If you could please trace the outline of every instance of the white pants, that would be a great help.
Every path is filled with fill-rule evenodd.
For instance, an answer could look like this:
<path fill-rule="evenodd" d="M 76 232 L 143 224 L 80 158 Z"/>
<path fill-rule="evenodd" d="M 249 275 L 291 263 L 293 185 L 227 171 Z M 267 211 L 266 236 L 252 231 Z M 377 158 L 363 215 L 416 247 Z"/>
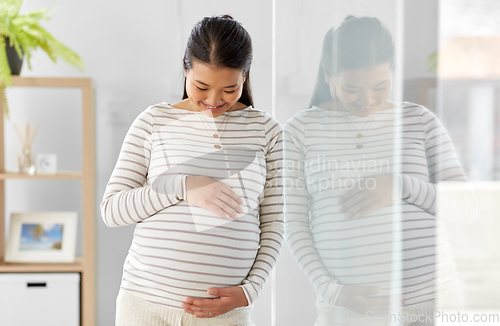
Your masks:
<path fill-rule="evenodd" d="M 193 315 L 186 313 L 181 309 L 174 309 L 170 308 L 150 302 L 131 293 L 120 289 L 116 302 L 116 321 L 115 326 L 255 326 L 250 317 L 252 312 L 253 306 L 242 307 L 221 315 L 210 318 L 197 318 Z"/>
<path fill-rule="evenodd" d="M 402 312 L 390 315 L 383 315 L 369 314 L 365 315 L 340 307 L 332 307 L 316 303 L 318 315 L 314 326 L 387 326 L 391 325 L 391 319 L 402 323 L 398 325 L 411 326 L 433 326 L 434 324 L 433 316 L 435 308 L 435 301 L 403 308 Z"/>
<path fill-rule="evenodd" d="M 391 325 L 390 321 L 399 321 L 404 326 L 432 326 L 436 324 L 434 318 L 435 312 L 448 308 L 460 310 L 463 305 L 463 298 L 462 293 L 458 285 L 445 290 L 440 289 L 436 295 L 434 300 L 420 304 L 404 307 L 401 311 L 383 316 L 375 314 L 365 315 L 340 307 L 332 307 L 317 301 L 316 305 L 318 316 L 315 322 L 314 326 L 384 326 Z"/>

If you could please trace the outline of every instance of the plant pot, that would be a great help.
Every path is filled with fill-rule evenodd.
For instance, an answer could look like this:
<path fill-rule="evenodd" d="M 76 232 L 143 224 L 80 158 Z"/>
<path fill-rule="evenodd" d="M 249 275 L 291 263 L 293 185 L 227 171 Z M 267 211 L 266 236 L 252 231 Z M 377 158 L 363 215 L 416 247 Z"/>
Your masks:
<path fill-rule="evenodd" d="M 5 38 L 6 48 L 6 52 L 9 64 L 11 71 L 11 75 L 19 75 L 22 67 L 23 59 L 24 58 L 19 58 L 19 57 L 14 47 L 9 46 L 9 38 Z"/>

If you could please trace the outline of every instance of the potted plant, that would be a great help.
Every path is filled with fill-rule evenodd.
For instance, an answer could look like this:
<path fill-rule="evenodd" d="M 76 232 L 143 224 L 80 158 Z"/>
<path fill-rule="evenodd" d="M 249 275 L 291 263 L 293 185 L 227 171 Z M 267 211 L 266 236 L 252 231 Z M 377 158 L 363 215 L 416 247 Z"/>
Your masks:
<path fill-rule="evenodd" d="M 0 5 L 0 100 L 2 100 L 4 105 L 4 113 L 8 118 L 8 106 L 5 94 L 6 87 L 11 87 L 12 83 L 11 76 L 12 74 L 7 55 L 8 50 L 14 48 L 15 52 L 10 50 L 22 60 L 24 54 L 26 57 L 29 69 L 31 69 L 31 64 L 30 62 L 32 51 L 39 48 L 46 52 L 52 61 L 56 63 L 58 58 L 62 59 L 72 66 L 83 69 L 85 65 L 82 59 L 74 52 L 59 41 L 50 33 L 40 25 L 40 21 L 45 20 L 49 20 L 51 12 L 44 8 L 30 13 L 24 14 L 18 13 L 24 0 L 1 0 Z"/>

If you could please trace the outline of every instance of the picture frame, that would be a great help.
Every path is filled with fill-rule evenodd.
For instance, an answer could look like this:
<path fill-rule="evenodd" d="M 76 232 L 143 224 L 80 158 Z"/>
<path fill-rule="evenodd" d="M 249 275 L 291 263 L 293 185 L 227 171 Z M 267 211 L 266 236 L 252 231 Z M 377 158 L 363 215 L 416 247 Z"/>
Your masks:
<path fill-rule="evenodd" d="M 10 221 L 9 233 L 5 256 L 5 262 L 34 263 L 70 263 L 75 261 L 75 254 L 78 212 L 24 212 L 22 213 L 12 213 Z"/>

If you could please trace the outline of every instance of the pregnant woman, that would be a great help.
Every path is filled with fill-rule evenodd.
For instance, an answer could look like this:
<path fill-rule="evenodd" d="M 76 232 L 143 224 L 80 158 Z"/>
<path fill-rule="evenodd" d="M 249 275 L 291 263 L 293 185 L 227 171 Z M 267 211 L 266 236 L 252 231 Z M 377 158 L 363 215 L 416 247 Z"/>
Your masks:
<path fill-rule="evenodd" d="M 189 38 L 183 59 L 185 84 L 183 101 L 171 104 L 163 103 L 149 107 L 138 116 L 127 133 L 116 165 L 106 188 L 101 207 L 103 220 L 109 227 L 136 224 L 132 243 L 124 265 L 123 276 L 117 300 L 116 325 L 253 325 L 250 316 L 252 306 L 276 262 L 283 241 L 282 200 L 282 131 L 279 123 L 266 112 L 253 107 L 249 72 L 252 59 L 252 48 L 250 36 L 240 23 L 227 16 L 205 18 L 194 27 Z"/>
<path fill-rule="evenodd" d="M 337 29 L 331 29 L 325 37 L 320 70 L 310 109 L 298 112 L 285 124 L 285 215 L 287 242 L 295 259 L 316 290 L 318 318 L 315 325 L 387 325 L 395 319 L 378 318 L 391 311 L 402 325 L 433 325 L 426 316 L 433 313 L 437 297 L 446 303 L 460 299 L 456 272 L 442 222 L 448 216 L 456 220 L 474 216 L 474 206 L 459 193 L 437 198 L 437 183 L 443 181 L 467 181 L 466 176 L 458 161 L 448 134 L 434 114 L 422 106 L 406 102 L 397 104 L 389 101 L 395 57 L 394 45 L 390 32 L 377 18 L 348 16 Z M 436 214 L 438 201 L 447 207 Z M 446 200 L 455 203 L 446 205 Z"/>

